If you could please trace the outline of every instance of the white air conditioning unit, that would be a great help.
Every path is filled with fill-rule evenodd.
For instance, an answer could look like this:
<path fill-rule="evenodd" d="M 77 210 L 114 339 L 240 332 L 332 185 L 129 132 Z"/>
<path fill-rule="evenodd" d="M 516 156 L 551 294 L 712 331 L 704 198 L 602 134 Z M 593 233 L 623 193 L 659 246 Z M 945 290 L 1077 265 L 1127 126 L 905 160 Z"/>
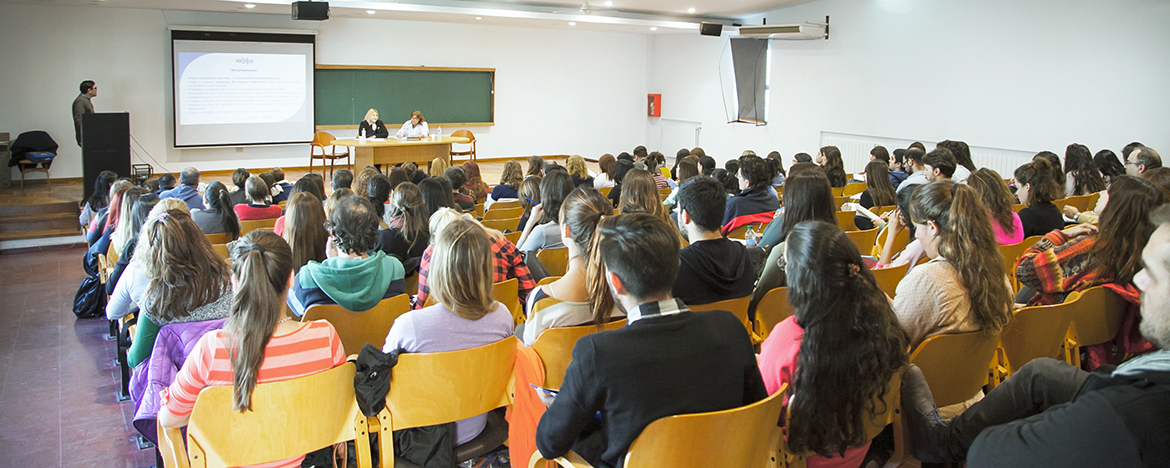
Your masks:
<path fill-rule="evenodd" d="M 797 24 L 764 25 L 754 26 L 741 26 L 737 32 L 741 36 L 751 38 L 787 40 L 803 40 L 824 39 L 828 38 L 827 24 L 805 22 Z"/>

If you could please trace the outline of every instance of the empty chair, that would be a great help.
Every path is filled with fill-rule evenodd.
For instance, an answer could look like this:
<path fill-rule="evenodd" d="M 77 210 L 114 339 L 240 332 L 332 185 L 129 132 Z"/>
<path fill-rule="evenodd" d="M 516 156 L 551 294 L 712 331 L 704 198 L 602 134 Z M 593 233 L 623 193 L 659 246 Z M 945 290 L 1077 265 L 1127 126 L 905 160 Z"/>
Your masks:
<path fill-rule="evenodd" d="M 352 165 L 350 162 L 350 153 L 348 147 L 340 147 L 345 151 L 339 151 L 339 147 L 332 144 L 335 139 L 333 135 L 327 132 L 315 132 L 310 148 L 311 152 L 310 157 L 309 172 L 313 172 L 313 160 L 318 159 L 322 160 L 322 167 L 324 173 L 325 162 L 329 160 L 329 177 L 332 177 L 335 164 L 337 159 L 345 159 L 347 168 L 352 170 Z"/>
<path fill-rule="evenodd" d="M 492 299 L 502 303 L 508 308 L 515 320 L 517 325 L 524 322 L 525 318 L 523 309 L 518 296 L 518 288 L 519 282 L 515 277 L 501 282 L 497 282 L 493 284 L 491 295 Z"/>
<path fill-rule="evenodd" d="M 462 138 L 466 138 L 469 140 L 466 144 L 471 145 L 467 151 L 450 151 L 450 156 L 468 156 L 471 161 L 476 161 L 476 140 L 472 132 L 465 130 L 457 130 L 451 134 L 451 137 Z"/>
<path fill-rule="evenodd" d="M 1062 350 L 1072 319 L 1072 310 L 1076 300 L 1057 305 L 1026 307 L 1015 311 L 1012 318 L 1001 332 L 994 370 L 996 375 L 993 384 L 999 384 L 1021 367 L 1034 359 L 1043 357 L 1063 359 Z"/>
<path fill-rule="evenodd" d="M 381 350 L 392 325 L 397 318 L 410 310 L 409 296 L 403 294 L 381 300 L 374 308 L 359 312 L 350 311 L 336 304 L 320 304 L 309 307 L 300 321 L 326 320 L 333 326 L 342 342 L 343 348 L 352 354 L 358 353 L 367 342 Z"/>
<path fill-rule="evenodd" d="M 50 135 L 44 131 L 37 130 L 21 133 L 10 145 L 11 156 L 10 166 L 18 166 L 21 174 L 21 189 L 23 189 L 26 174 L 33 172 L 44 172 L 46 176 L 46 184 L 51 187 L 49 170 L 58 150 L 58 145 Z"/>
<path fill-rule="evenodd" d="M 866 184 L 863 182 L 854 182 L 848 184 L 842 188 L 841 196 L 851 197 L 854 195 L 862 193 L 866 190 Z"/>

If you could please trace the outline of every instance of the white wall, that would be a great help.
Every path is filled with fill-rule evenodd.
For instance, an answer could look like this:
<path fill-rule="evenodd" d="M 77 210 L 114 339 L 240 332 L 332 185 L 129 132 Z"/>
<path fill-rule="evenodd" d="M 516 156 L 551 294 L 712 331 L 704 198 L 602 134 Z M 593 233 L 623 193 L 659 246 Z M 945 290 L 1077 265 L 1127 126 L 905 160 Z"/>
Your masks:
<path fill-rule="evenodd" d="M 140 146 L 132 142 L 133 163 L 157 161 L 156 170 L 177 171 L 188 165 L 210 170 L 240 167 L 307 166 L 308 145 L 214 149 L 175 149 L 171 147 L 171 61 L 167 24 L 283 28 L 319 28 L 316 59 L 319 64 L 479 67 L 496 68 L 495 127 L 470 127 L 477 137 L 477 152 L 484 157 L 574 153 L 592 157 L 641 145 L 647 126 L 644 107 L 647 78 L 648 35 L 381 20 L 334 19 L 323 22 L 295 22 L 285 16 L 10 4 L 0 3 L 0 15 L 6 26 L 0 29 L 0 83 L 0 130 L 13 134 L 39 129 L 48 131 L 62 148 L 52 170 L 55 178 L 81 176 L 81 150 L 75 145 L 70 106 L 82 79 L 96 80 L 100 93 L 93 101 L 98 112 L 130 111 L 131 133 Z M 409 116 L 382 116 L 389 123 Z M 379 43 L 371 52 L 369 40 Z M 458 128 L 443 128 L 449 134 Z"/>
<path fill-rule="evenodd" d="M 1086 0 L 821 0 L 765 14 L 768 24 L 815 21 L 831 16 L 831 38 L 826 41 L 774 41 L 769 125 L 761 128 L 725 124 L 717 67 L 727 40 L 695 36 L 659 36 L 652 39 L 649 93 L 663 92 L 663 118 L 699 121 L 703 125 L 701 146 L 720 161 L 737 155 L 744 149 L 781 151 L 787 162 L 796 151 L 814 153 L 823 141 L 822 131 L 888 139 L 934 141 L 959 138 L 974 146 L 1028 152 L 1051 150 L 1062 154 L 1067 143 L 1081 142 L 1095 151 L 1106 147 L 1117 151 L 1134 139 L 1156 148 L 1170 148 L 1170 114 L 1165 111 L 1170 92 L 1162 77 L 1170 75 L 1170 29 L 1170 4 L 1153 0 L 1121 0 L 1105 2 Z M 647 131 L 647 141 L 655 142 L 663 124 L 655 121 Z"/>

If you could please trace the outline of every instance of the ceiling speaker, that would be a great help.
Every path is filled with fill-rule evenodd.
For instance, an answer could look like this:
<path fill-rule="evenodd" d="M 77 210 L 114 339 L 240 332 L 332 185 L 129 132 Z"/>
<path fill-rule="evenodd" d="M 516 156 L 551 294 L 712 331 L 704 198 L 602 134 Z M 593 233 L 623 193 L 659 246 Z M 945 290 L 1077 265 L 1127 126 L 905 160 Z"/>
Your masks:
<path fill-rule="evenodd" d="M 325 20 L 329 19 L 329 3 L 320 1 L 316 2 L 308 1 L 296 1 L 292 3 L 292 19 L 297 20 Z"/>
<path fill-rule="evenodd" d="M 700 34 L 706 36 L 715 36 L 717 37 L 721 35 L 723 25 L 720 23 L 702 22 L 700 25 Z"/>

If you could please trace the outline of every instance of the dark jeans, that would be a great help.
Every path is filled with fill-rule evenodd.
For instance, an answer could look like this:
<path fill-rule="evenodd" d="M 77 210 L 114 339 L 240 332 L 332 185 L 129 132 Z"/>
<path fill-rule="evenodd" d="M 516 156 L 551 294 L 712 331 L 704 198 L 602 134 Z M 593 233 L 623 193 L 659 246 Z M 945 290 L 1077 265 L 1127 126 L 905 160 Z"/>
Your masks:
<path fill-rule="evenodd" d="M 1050 407 L 1071 401 L 1090 373 L 1060 361 L 1048 358 L 1040 358 L 1027 363 L 1001 385 L 995 388 L 981 400 L 950 421 L 948 428 L 939 443 L 942 455 L 956 462 L 963 461 L 970 446 L 984 429 L 1041 413 Z"/>

